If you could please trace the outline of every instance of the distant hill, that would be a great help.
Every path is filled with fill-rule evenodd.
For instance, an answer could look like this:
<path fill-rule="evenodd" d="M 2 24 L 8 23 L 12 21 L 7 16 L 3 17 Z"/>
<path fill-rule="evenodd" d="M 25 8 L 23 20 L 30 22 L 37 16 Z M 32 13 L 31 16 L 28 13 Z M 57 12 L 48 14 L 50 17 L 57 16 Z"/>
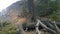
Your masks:
<path fill-rule="evenodd" d="M 5 9 L 1 11 L 3 12 L 1 13 L 0 14 L 0 20 L 5 20 L 3 21 L 7 20 L 11 20 L 14 15 L 15 18 L 18 14 L 22 13 L 23 1 L 19 1 L 15 3 L 14 3 Z"/>

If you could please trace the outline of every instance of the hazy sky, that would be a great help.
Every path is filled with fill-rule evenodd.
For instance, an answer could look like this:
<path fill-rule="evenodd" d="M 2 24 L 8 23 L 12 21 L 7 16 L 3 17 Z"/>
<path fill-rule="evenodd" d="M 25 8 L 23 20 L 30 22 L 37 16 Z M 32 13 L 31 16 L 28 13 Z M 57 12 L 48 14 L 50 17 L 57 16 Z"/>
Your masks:
<path fill-rule="evenodd" d="M 0 0 L 0 12 L 2 12 L 2 10 L 9 6 L 13 3 L 19 0 Z"/>

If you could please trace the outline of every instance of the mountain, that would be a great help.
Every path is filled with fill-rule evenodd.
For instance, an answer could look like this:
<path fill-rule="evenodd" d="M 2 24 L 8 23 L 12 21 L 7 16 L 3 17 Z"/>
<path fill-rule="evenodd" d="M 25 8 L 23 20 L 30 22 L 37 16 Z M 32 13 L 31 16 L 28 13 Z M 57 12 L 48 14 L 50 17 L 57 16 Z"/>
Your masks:
<path fill-rule="evenodd" d="M 4 20 L 10 20 L 15 17 L 19 15 L 18 14 L 22 13 L 23 3 L 23 1 L 18 1 L 14 3 L 5 9 L 1 11 L 3 12 L 1 13 L 0 14 L 0 20 L 6 21 Z"/>

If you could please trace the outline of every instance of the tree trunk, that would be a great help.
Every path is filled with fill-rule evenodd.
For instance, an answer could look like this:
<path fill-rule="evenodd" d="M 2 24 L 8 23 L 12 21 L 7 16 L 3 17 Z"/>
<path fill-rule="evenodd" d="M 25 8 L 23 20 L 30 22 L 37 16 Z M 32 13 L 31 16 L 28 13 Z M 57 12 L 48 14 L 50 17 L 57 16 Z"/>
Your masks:
<path fill-rule="evenodd" d="M 30 17 L 31 21 L 35 21 L 35 17 L 37 15 L 33 12 L 35 12 L 34 9 L 35 9 L 34 0 L 28 0 L 28 10 L 30 15 L 29 19 Z"/>

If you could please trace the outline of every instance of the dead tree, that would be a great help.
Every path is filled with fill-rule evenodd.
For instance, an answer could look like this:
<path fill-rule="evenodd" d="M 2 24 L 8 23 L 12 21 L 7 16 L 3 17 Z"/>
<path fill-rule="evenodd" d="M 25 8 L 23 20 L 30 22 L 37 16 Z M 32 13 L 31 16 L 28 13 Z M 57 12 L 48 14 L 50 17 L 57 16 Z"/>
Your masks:
<path fill-rule="evenodd" d="M 27 0 L 28 2 L 28 8 L 29 14 L 32 14 L 29 16 L 32 16 L 28 18 L 31 18 L 31 21 L 37 21 L 36 28 L 36 32 L 38 32 L 38 34 L 42 34 L 40 33 L 38 28 L 39 24 L 45 29 L 48 31 L 46 32 L 49 32 L 53 34 L 59 34 L 60 33 L 60 29 L 59 28 L 56 24 L 55 21 L 51 22 L 52 23 L 43 24 L 45 23 L 41 22 L 42 21 L 38 19 L 38 16 L 36 19 L 36 14 L 34 12 L 34 8 L 35 8 L 34 4 L 34 0 Z M 50 26 L 48 28 L 47 24 Z"/>
<path fill-rule="evenodd" d="M 60 34 L 60 30 L 58 26 L 56 25 L 55 21 L 54 21 L 50 23 L 49 22 L 47 23 L 49 26 L 49 27 L 45 25 L 45 24 L 40 21 L 42 20 L 37 19 L 37 23 L 36 26 L 40 25 L 39 24 L 44 28 L 48 31 L 47 32 L 50 32 L 52 34 Z M 48 34 L 49 34 L 50 33 L 48 33 Z"/>

